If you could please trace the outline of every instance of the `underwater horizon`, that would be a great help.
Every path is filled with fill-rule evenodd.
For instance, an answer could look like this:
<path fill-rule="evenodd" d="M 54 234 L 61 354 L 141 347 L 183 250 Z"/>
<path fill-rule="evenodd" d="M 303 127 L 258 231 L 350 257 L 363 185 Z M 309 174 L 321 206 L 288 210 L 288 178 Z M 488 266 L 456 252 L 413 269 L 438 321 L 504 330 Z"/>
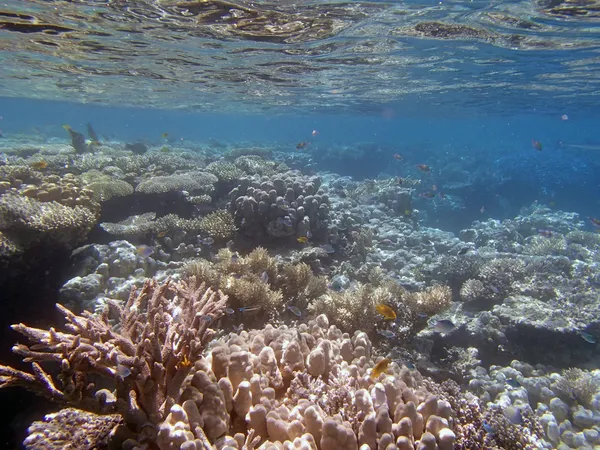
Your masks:
<path fill-rule="evenodd" d="M 597 0 L 300 2 L 197 0 L 10 0 L 0 6 L 0 449 L 255 450 L 363 450 L 600 449 L 600 109 L 600 4 Z"/>

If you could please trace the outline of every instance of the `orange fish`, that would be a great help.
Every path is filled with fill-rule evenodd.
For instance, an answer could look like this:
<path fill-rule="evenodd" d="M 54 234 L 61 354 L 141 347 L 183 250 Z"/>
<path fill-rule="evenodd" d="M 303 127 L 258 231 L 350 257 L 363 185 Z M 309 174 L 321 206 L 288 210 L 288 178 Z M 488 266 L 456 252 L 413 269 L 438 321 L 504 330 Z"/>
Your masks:
<path fill-rule="evenodd" d="M 600 219 L 599 219 L 592 217 L 588 217 L 588 219 L 593 226 L 596 227 L 600 227 Z"/>
<path fill-rule="evenodd" d="M 538 151 L 542 151 L 543 147 L 541 143 L 538 141 L 534 139 L 532 139 L 532 145 L 534 149 Z"/>
<path fill-rule="evenodd" d="M 396 318 L 396 314 L 394 310 L 389 306 L 384 304 L 379 304 L 375 306 L 376 311 L 380 314 L 387 320 L 395 320 Z"/>
<path fill-rule="evenodd" d="M 385 358 L 381 360 L 373 367 L 373 368 L 371 372 L 370 377 L 372 381 L 376 380 L 380 375 L 386 371 L 389 366 L 391 362 L 389 359 Z"/>
<path fill-rule="evenodd" d="M 415 166 L 419 169 L 424 172 L 430 172 L 430 167 L 428 165 L 422 164 L 418 164 L 420 165 Z"/>
<path fill-rule="evenodd" d="M 399 161 L 402 161 L 403 159 L 403 157 L 399 154 L 397 153 L 393 155 L 393 158 Z"/>
<path fill-rule="evenodd" d="M 426 192 L 419 194 L 420 197 L 429 198 L 433 198 L 435 197 L 435 193 L 433 192 Z"/>
<path fill-rule="evenodd" d="M 306 147 L 311 143 L 305 141 L 298 143 L 296 146 L 296 150 L 304 149 Z"/>
<path fill-rule="evenodd" d="M 48 167 L 48 163 L 44 160 L 39 160 L 41 161 L 36 161 L 32 163 L 30 165 L 33 169 L 40 170 L 46 169 Z"/>

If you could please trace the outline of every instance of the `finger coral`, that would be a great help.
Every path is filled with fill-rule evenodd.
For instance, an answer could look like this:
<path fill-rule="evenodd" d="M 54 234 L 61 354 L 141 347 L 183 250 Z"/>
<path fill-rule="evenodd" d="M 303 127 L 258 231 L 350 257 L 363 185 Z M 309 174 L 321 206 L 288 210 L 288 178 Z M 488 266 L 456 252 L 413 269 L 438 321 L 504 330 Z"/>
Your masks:
<path fill-rule="evenodd" d="M 223 315 L 227 298 L 191 278 L 187 281 L 167 282 L 161 284 L 149 279 L 137 293 L 134 289 L 125 305 L 110 300 L 102 315 L 97 316 L 85 311 L 80 317 L 61 305 L 56 305 L 67 322 L 65 332 L 32 328 L 22 324 L 14 325 L 13 329 L 28 337 L 34 343 L 31 347 L 21 344 L 14 345 L 13 351 L 32 363 L 33 375 L 7 366 L 0 366 L 0 387 L 21 386 L 61 403 L 75 406 L 98 413 L 119 413 L 136 432 L 142 425 L 151 438 L 156 430 L 147 426 L 163 421 L 179 398 L 183 384 L 195 361 L 199 360 L 206 345 L 215 332 L 209 327 Z M 60 374 L 54 378 L 41 367 L 48 362 L 55 362 L 60 368 Z"/>
<path fill-rule="evenodd" d="M 218 342 L 212 350 L 209 365 L 197 365 L 198 371 L 191 377 L 189 387 L 182 396 L 182 406 L 174 405 L 167 420 L 161 425 L 158 441 L 160 449 L 181 448 L 188 442 L 198 445 L 207 438 L 219 449 L 298 448 L 329 450 L 368 448 L 425 448 L 451 450 L 456 440 L 453 412 L 448 402 L 428 392 L 419 373 L 393 364 L 378 377 L 370 376 L 379 358 L 372 354 L 371 343 L 363 332 L 357 332 L 351 337 L 330 324 L 324 315 L 315 320 L 295 328 L 268 326 L 262 330 L 243 331 Z"/>

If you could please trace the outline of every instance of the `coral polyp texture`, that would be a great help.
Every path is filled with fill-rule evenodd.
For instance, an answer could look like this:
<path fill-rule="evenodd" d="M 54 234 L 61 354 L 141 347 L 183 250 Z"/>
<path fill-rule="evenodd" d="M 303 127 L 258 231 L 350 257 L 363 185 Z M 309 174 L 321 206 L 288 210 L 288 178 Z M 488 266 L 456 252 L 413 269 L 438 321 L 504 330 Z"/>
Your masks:
<path fill-rule="evenodd" d="M 238 449 L 301 448 L 326 450 L 343 449 L 452 449 L 456 441 L 455 415 L 448 401 L 430 392 L 419 373 L 376 355 L 367 334 L 358 331 L 351 335 L 331 326 L 324 315 L 296 327 L 266 325 L 263 329 L 231 333 L 212 342 L 209 350 L 203 351 L 212 334 L 209 328 L 223 312 L 226 298 L 202 287 L 194 288 L 192 284 L 182 282 L 159 285 L 150 281 L 122 307 L 111 303 L 102 316 L 77 316 L 62 308 L 70 332 L 45 331 L 20 325 L 14 327 L 36 343 L 32 348 L 19 344 L 13 350 L 32 362 L 33 375 L 4 366 L 0 367 L 2 387 L 22 385 L 63 404 L 73 405 L 96 414 L 109 413 L 105 420 L 87 412 L 67 409 L 46 418 L 45 423 L 52 424 L 65 416 L 76 422 L 88 418 L 89 424 L 98 423 L 97 438 L 106 438 L 105 426 L 115 426 L 108 445 L 120 445 L 125 448 L 198 449 Z M 47 361 L 56 361 L 61 369 L 59 385 L 40 365 Z M 40 424 L 34 424 L 26 441 L 33 448 L 40 444 Z M 47 428 L 48 441 L 56 440 L 55 434 L 68 433 L 50 424 Z M 92 382 L 94 375 L 104 377 L 103 389 L 97 389 Z M 111 311 L 116 313 L 117 320 L 111 328 L 109 320 Z"/>

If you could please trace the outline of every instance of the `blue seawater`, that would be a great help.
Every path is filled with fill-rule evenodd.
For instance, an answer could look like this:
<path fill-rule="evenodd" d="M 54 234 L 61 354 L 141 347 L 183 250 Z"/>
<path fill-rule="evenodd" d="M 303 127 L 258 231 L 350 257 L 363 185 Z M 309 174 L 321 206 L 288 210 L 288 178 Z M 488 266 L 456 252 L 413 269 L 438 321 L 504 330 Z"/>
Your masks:
<path fill-rule="evenodd" d="M 443 308 L 407 313 L 402 294 L 388 297 L 399 318 L 386 323 L 367 305 L 346 315 L 329 312 L 331 322 L 351 335 L 357 330 L 339 317 L 363 318 L 375 353 L 440 381 L 445 375 L 472 389 L 484 407 L 512 408 L 522 422 L 527 410 L 544 424 L 540 448 L 598 446 L 599 412 L 596 339 L 600 334 L 600 245 L 596 234 L 600 229 L 600 17 L 597 1 L 541 0 L 256 1 L 246 0 L 118 0 L 28 1 L 6 0 L 0 8 L 0 362 L 28 372 L 31 367 L 11 351 L 12 343 L 26 340 L 8 327 L 15 322 L 43 328 L 63 326 L 53 307 L 58 301 L 76 312 L 102 310 L 108 298 L 125 301 L 131 288 L 141 288 L 144 278 L 180 276 L 191 260 L 214 264 L 223 248 L 232 251 L 229 282 L 263 283 L 282 291 L 287 279 L 272 268 L 240 269 L 251 250 L 265 246 L 277 264 L 307 262 L 315 275 L 327 277 L 328 295 L 359 295 L 361 286 L 392 280 L 409 295 L 448 285 L 448 303 Z M 273 323 L 293 326 L 313 319 L 317 308 L 300 294 L 267 311 L 264 302 L 240 303 L 230 294 L 229 314 L 205 313 L 218 338 Z M 0 448 L 20 448 L 30 424 L 58 408 L 19 388 L 0 389 Z M 204 171 L 210 163 L 234 162 L 233 156 L 263 154 L 257 167 L 228 178 L 222 175 L 205 191 L 184 185 L 166 192 L 138 192 L 140 183 Z M 57 238 L 36 215 L 44 208 L 60 208 L 89 208 L 92 224 Z M 228 210 L 237 228 L 223 237 L 193 227 L 216 210 Z M 539 399 L 541 378 L 554 384 L 556 371 L 576 387 L 553 384 L 553 397 Z M 116 375 L 128 384 L 138 376 L 122 354 Z M 493 409 L 486 409 L 484 432 L 500 440 Z M 280 192 L 275 192 L 283 167 L 298 171 Z M 121 226 L 137 226 L 146 220 L 154 227 L 136 233 L 114 232 Z M 572 420 L 576 436 L 558 437 L 560 421 Z M 126 192 L 113 196 L 97 186 L 103 182 Z M 80 195 L 84 185 L 95 191 L 93 201 Z M 172 310 L 172 324 L 185 319 L 185 312 Z M 177 361 L 177 371 L 194 364 L 186 357 Z M 450 325 L 441 334 L 430 325 L 441 321 Z M 548 410 L 550 398 L 555 398 L 552 421 L 544 413 Z M 280 167 L 281 173 L 261 172 L 265 167 Z M 58 365 L 46 369 L 57 380 Z M 153 219 L 130 217 L 154 212 Z M 302 206 L 300 196 L 316 203 Z M 0 376 L 0 388 L 11 385 Z M 348 282 L 331 288 L 341 277 Z"/>

